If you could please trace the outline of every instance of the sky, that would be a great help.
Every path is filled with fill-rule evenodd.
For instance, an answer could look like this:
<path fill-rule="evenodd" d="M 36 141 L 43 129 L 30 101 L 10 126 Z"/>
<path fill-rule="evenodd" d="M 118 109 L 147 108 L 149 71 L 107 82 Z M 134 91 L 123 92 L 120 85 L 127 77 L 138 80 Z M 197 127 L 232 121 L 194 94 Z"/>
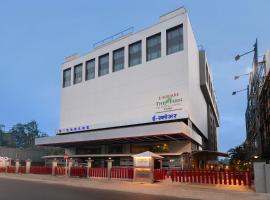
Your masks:
<path fill-rule="evenodd" d="M 263 55 L 267 48 L 270 49 L 270 25 L 269 16 L 270 0 L 232 0 L 220 1 L 206 0 L 202 1 L 190 0 L 138 0 L 134 1 L 128 0 L 56 0 L 39 1 L 35 0 L 12 0 L 8 1 L 0 0 L 0 124 L 6 125 L 6 129 L 17 123 L 25 123 L 35 119 L 38 123 L 41 131 L 53 136 L 59 127 L 60 97 L 60 82 L 61 74 L 60 67 L 65 57 L 75 53 L 83 54 L 90 51 L 94 43 L 132 26 L 138 31 L 159 22 L 159 16 L 184 5 L 188 11 L 198 45 L 200 45 L 206 50 L 213 73 L 215 89 L 217 96 L 220 113 L 219 144 L 219 151 L 225 151 L 242 143 L 245 138 L 245 121 L 244 117 L 246 106 L 246 92 L 239 93 L 235 96 L 231 95 L 232 91 L 246 88 L 248 81 L 248 77 L 243 77 L 237 81 L 233 80 L 234 75 L 243 74 L 249 72 L 253 55 L 248 55 L 235 62 L 233 57 L 239 53 L 243 53 L 252 49 L 256 38 L 258 38 L 259 56 Z"/>

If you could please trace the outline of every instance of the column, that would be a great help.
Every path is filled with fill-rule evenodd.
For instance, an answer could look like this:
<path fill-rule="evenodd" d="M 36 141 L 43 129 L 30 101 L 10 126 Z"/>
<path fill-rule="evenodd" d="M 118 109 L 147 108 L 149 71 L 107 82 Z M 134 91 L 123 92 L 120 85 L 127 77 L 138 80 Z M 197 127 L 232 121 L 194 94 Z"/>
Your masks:
<path fill-rule="evenodd" d="M 95 161 L 90 158 L 88 158 L 87 163 L 87 178 L 91 178 L 90 177 L 89 171 L 91 167 L 92 169 L 92 162 Z"/>
<path fill-rule="evenodd" d="M 55 158 L 52 162 L 52 175 L 55 176 L 56 174 L 56 170 L 55 172 L 57 165 L 57 161 Z"/>
<path fill-rule="evenodd" d="M 68 174 L 66 171 L 66 176 L 67 174 L 70 178 L 71 169 L 73 165 L 73 161 L 71 157 L 68 161 Z"/>
<path fill-rule="evenodd" d="M 29 174 L 30 172 L 31 165 L 31 161 L 32 160 L 28 159 L 26 161 L 26 174 Z"/>
<path fill-rule="evenodd" d="M 106 159 L 107 163 L 107 167 L 108 179 L 111 179 L 111 173 L 112 163 L 113 161 L 110 157 L 107 161 Z"/>
<path fill-rule="evenodd" d="M 19 168 L 20 166 L 19 159 L 16 159 L 15 162 L 15 173 L 19 173 Z"/>

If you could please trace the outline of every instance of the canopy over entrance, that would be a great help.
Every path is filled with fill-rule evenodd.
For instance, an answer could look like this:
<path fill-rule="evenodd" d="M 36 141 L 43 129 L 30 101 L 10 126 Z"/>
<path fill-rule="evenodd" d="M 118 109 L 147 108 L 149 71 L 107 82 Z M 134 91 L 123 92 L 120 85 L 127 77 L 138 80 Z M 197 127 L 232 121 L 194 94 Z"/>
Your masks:
<path fill-rule="evenodd" d="M 142 158 L 148 157 L 156 159 L 160 159 L 165 158 L 157 154 L 153 153 L 149 151 L 147 151 L 139 154 L 137 154 L 132 156 L 132 157 L 137 158 L 144 157 Z"/>

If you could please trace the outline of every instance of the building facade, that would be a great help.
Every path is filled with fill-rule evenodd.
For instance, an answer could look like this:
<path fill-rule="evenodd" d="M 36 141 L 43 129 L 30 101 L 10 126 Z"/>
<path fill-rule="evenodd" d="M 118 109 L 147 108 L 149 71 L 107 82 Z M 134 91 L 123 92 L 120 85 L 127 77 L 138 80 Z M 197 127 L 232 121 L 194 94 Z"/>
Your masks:
<path fill-rule="evenodd" d="M 270 51 L 268 50 L 265 54 L 262 61 L 258 62 L 255 54 L 254 59 L 253 70 L 250 76 L 247 97 L 248 101 L 246 113 L 246 130 L 247 134 L 246 136 L 246 140 L 244 144 L 247 151 L 247 159 L 255 160 L 254 159 L 270 160 Z"/>
<path fill-rule="evenodd" d="M 89 157 L 95 160 L 95 165 L 103 165 L 105 160 L 109 157 L 113 157 L 115 165 L 125 166 L 132 165 L 131 155 L 143 152 L 148 150 L 164 156 L 163 166 L 179 166 L 183 164 L 183 153 L 201 150 L 217 151 L 217 128 L 219 124 L 219 117 L 211 70 L 204 50 L 198 49 L 187 12 L 184 7 L 161 16 L 159 23 L 139 32 L 126 34 L 107 42 L 99 43 L 91 52 L 81 56 L 75 55 L 68 57 L 62 65 L 61 109 L 60 128 L 56 136 L 36 139 L 36 145 L 60 146 L 66 148 L 66 152 L 71 156 L 82 160 Z"/>

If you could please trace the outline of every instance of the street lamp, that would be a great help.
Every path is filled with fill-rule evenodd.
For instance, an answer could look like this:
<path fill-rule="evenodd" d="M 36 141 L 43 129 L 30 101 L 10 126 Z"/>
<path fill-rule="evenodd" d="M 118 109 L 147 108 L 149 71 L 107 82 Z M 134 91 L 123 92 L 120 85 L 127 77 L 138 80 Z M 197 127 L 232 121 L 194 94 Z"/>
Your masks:
<path fill-rule="evenodd" d="M 236 55 L 235 57 L 235 61 L 238 61 L 241 57 L 250 53 L 254 52 L 254 58 L 257 65 L 257 60 L 258 60 L 257 56 L 258 58 L 257 45 L 257 38 L 254 45 L 253 44 L 254 48 L 252 50 L 245 53 Z"/>
<path fill-rule="evenodd" d="M 235 95 L 240 92 L 245 91 L 248 89 L 246 88 L 244 89 L 243 89 L 235 91 L 232 92 L 232 95 Z"/>
<path fill-rule="evenodd" d="M 243 76 L 250 75 L 252 73 L 250 72 L 248 73 L 234 76 L 234 80 L 236 80 Z"/>

